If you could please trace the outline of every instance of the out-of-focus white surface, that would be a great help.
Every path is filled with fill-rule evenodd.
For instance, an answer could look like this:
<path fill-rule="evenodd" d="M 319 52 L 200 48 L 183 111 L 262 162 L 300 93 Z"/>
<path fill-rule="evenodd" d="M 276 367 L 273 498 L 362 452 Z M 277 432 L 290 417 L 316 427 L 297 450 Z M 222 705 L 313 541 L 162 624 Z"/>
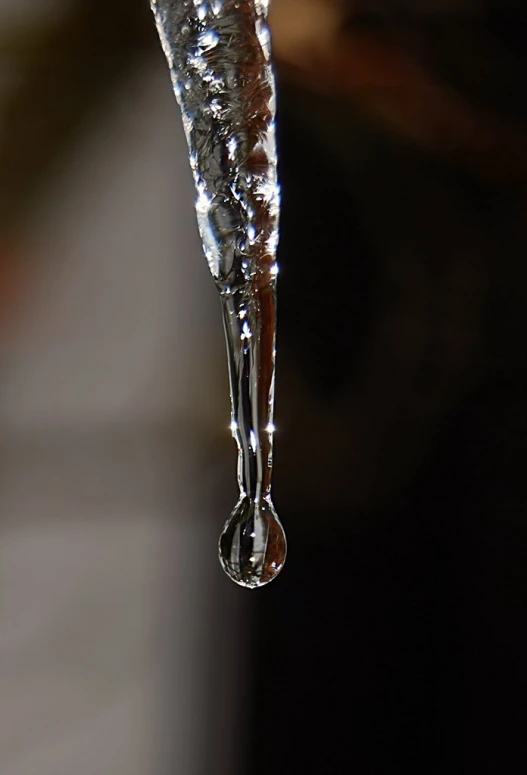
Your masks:
<path fill-rule="evenodd" d="M 177 450 L 153 436 L 131 433 L 118 440 L 114 435 L 56 441 L 46 448 L 22 440 L 3 467 L 9 480 L 0 497 L 0 684 L 0 769 L 7 775 L 90 775 L 95 771 L 139 775 L 176 772 L 185 775 L 204 772 L 204 752 L 217 751 L 213 772 L 229 774 L 236 771 L 233 747 L 238 704 L 235 671 L 242 663 L 237 648 L 237 602 L 215 561 L 216 530 L 210 522 L 211 502 L 202 484 L 215 488 L 213 475 L 198 477 L 191 447 Z M 200 497 L 191 487 L 202 486 Z"/>
<path fill-rule="evenodd" d="M 51 427 L 181 420 L 212 423 L 211 410 L 228 407 L 224 371 L 224 358 L 219 301 L 200 249 L 193 209 L 194 194 L 178 110 L 169 92 L 167 77 L 161 66 L 153 73 L 141 72 L 77 150 L 76 156 L 49 192 L 35 237 L 41 271 L 35 282 L 35 293 L 26 331 L 22 332 L 2 385 L 2 416 L 11 429 Z"/>
<path fill-rule="evenodd" d="M 159 64 L 136 75 L 79 148 L 50 191 L 34 231 L 39 269 L 27 322 L 4 362 L 0 385 L 0 421 L 2 476 L 0 491 L 0 770 L 3 775 L 155 775 L 156 771 L 192 775 L 203 772 L 203 750 L 218 751 L 212 775 L 236 772 L 229 745 L 218 743 L 217 735 L 236 736 L 229 717 L 236 704 L 233 660 L 240 657 L 228 648 L 231 628 L 234 647 L 239 592 L 221 577 L 214 544 L 225 514 L 212 514 L 219 476 L 200 468 L 200 457 L 223 419 L 228 420 L 226 373 L 216 294 L 198 245 L 192 207 L 193 194 L 179 118 L 160 55 Z M 217 638 L 222 663 L 210 664 Z M 167 427 L 182 429 L 167 443 Z"/>

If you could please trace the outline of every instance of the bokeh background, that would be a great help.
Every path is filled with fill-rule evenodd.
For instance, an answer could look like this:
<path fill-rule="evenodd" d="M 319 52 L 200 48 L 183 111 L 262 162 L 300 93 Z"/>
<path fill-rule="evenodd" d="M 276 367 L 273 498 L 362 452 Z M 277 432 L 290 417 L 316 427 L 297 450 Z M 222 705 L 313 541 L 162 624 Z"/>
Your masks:
<path fill-rule="evenodd" d="M 526 369 L 527 9 L 515 0 L 272 0 L 271 24 L 278 79 L 278 129 L 283 206 L 280 269 L 275 501 L 289 535 L 290 555 L 280 580 L 254 594 L 238 589 L 224 577 L 216 559 L 216 536 L 235 498 L 235 454 L 228 431 L 227 373 L 217 296 L 201 253 L 193 211 L 194 196 L 179 115 L 146 0 L 0 0 L 0 770 L 3 775 L 148 774 L 205 775 L 456 773 L 524 773 L 527 763 L 526 513 L 527 373 Z"/>

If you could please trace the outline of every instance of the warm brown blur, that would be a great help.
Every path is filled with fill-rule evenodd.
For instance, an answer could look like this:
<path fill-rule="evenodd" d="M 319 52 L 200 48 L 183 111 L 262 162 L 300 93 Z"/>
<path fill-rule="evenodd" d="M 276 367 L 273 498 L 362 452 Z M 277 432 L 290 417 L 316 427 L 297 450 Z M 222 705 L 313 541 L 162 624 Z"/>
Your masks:
<path fill-rule="evenodd" d="M 18 14 L 14 23 L 4 25 L 0 34 L 0 63 L 7 75 L 2 83 L 1 104 L 0 167 L 2 174 L 0 199 L 0 326 L 10 325 L 11 314 L 26 297 L 31 282 L 31 271 L 19 268 L 26 263 L 26 242 L 31 222 L 47 188 L 66 163 L 90 125 L 112 101 L 123 80 L 144 54 L 147 45 L 155 40 L 147 5 L 139 0 L 127 4 L 126 14 L 121 3 L 107 3 L 102 0 L 66 0 L 62 3 L 50 3 L 50 12 L 44 4 L 38 13 Z"/>
<path fill-rule="evenodd" d="M 380 124 L 409 142 L 431 149 L 469 168 L 484 179 L 504 181 L 524 181 L 527 177 L 527 131 L 523 124 L 504 118 L 490 109 L 477 106 L 439 78 L 427 64 L 430 42 L 427 37 L 430 26 L 436 25 L 457 36 L 460 21 L 466 28 L 465 45 L 475 59 L 501 57 L 490 30 L 486 29 L 475 47 L 472 35 L 478 33 L 481 21 L 480 4 L 466 1 L 416 4 L 404 21 L 389 18 L 397 3 L 381 3 L 387 13 L 365 13 L 374 3 L 339 0 L 274 0 L 271 17 L 275 55 L 286 79 L 309 89 L 349 100 L 354 108 L 375 124 Z M 461 58 L 467 58 L 467 52 L 461 49 Z M 477 22 L 474 34 L 471 22 Z"/>

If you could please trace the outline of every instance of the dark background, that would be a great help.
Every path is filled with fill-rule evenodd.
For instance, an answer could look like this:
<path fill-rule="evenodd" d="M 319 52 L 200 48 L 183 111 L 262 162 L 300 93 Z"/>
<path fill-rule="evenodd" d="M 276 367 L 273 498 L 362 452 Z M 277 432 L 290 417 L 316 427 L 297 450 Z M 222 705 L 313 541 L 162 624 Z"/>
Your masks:
<path fill-rule="evenodd" d="M 253 735 L 248 773 L 480 773 L 523 772 L 526 766 L 526 431 L 526 255 L 525 178 L 488 171 L 490 150 L 474 166 L 459 154 L 421 145 L 368 120 L 359 110 L 363 94 L 326 97 L 295 89 L 280 81 L 279 142 L 283 191 L 280 298 L 278 411 L 285 439 L 277 438 L 276 500 L 288 526 L 290 557 L 280 580 L 257 598 L 254 637 Z M 468 104 L 494 117 L 514 117 L 522 131 L 525 112 L 525 18 L 520 8 L 487 6 L 488 13 L 433 15 L 419 28 L 420 41 L 440 78 Z M 286 410 L 287 372 L 290 367 L 310 399 L 309 408 Z M 409 30 L 416 18 L 393 19 L 368 17 L 368 29 Z M 507 158 L 506 141 L 495 135 L 495 144 Z"/>

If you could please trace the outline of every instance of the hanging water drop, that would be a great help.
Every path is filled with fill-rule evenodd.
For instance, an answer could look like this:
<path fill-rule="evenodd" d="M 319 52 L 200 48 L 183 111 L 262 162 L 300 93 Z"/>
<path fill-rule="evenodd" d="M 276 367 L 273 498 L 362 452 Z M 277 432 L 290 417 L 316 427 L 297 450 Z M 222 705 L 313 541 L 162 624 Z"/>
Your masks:
<path fill-rule="evenodd" d="M 181 110 L 197 192 L 196 213 L 204 250 L 213 278 L 220 292 L 227 345 L 232 409 L 231 430 L 238 447 L 238 478 L 240 497 L 219 538 L 220 563 L 233 582 L 255 589 L 276 578 L 286 559 L 286 537 L 271 500 L 275 361 L 276 293 L 279 202 L 275 132 L 275 89 L 271 67 L 267 20 L 268 0 L 150 0 Z"/>
<path fill-rule="evenodd" d="M 234 581 L 243 586 L 252 588 L 264 585 L 276 577 L 282 568 L 286 557 L 286 540 L 284 531 L 270 500 L 264 500 L 258 503 L 247 497 L 243 497 L 236 506 L 221 535 L 219 543 L 220 560 L 225 571 Z"/>

